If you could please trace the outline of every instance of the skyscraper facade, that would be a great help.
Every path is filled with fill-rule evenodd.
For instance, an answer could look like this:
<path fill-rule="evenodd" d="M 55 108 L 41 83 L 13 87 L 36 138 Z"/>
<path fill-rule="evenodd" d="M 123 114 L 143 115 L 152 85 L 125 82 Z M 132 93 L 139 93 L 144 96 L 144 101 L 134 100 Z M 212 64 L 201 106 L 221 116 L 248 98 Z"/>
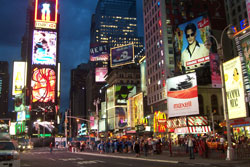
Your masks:
<path fill-rule="evenodd" d="M 8 111 L 8 98 L 9 86 L 8 82 L 9 84 L 9 77 L 8 68 L 9 66 L 7 61 L 0 61 L 0 118 L 5 118 Z"/>

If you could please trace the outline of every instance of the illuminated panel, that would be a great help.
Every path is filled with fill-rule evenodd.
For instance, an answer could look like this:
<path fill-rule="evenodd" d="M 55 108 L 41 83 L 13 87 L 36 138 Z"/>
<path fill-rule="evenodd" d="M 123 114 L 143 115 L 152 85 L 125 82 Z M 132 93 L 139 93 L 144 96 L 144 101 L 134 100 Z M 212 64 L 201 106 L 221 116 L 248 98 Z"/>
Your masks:
<path fill-rule="evenodd" d="M 13 96 L 21 94 L 26 82 L 26 63 L 24 62 L 16 62 L 18 61 L 14 62 L 13 71 L 13 75 L 12 90 L 12 94 Z"/>
<path fill-rule="evenodd" d="M 104 45 L 104 44 L 92 43 L 90 46 L 90 61 L 108 61 L 109 57 L 109 48 L 107 44 Z"/>
<path fill-rule="evenodd" d="M 3 81 L 0 75 L 0 98 L 2 94 L 2 85 Z"/>
<path fill-rule="evenodd" d="M 33 39 L 32 59 L 32 64 L 49 65 L 56 65 L 56 54 L 57 44 L 56 46 L 57 40 L 57 34 L 56 32 L 46 31 L 34 30 Z"/>
<path fill-rule="evenodd" d="M 57 76 L 58 77 L 57 82 L 57 96 L 59 99 L 60 95 L 60 77 L 61 67 L 61 63 L 58 63 L 58 67 Z"/>
<path fill-rule="evenodd" d="M 49 68 L 40 68 L 42 69 L 35 68 L 33 71 L 31 83 L 32 91 L 32 102 L 55 102 L 55 97 L 56 79 L 56 74 L 54 70 Z"/>
<path fill-rule="evenodd" d="M 106 67 L 97 67 L 95 70 L 95 81 L 98 82 L 105 82 L 105 78 L 104 77 L 108 72 L 108 68 Z"/>
<path fill-rule="evenodd" d="M 37 28 L 41 28 L 56 29 L 57 19 L 58 4 L 58 0 L 36 0 L 35 7 L 35 27 Z"/>
<path fill-rule="evenodd" d="M 111 67 L 115 67 L 124 65 L 134 63 L 134 45 L 132 44 L 127 44 L 129 45 L 118 46 L 120 47 L 111 48 L 111 52 L 110 50 L 111 55 L 110 59 Z"/>

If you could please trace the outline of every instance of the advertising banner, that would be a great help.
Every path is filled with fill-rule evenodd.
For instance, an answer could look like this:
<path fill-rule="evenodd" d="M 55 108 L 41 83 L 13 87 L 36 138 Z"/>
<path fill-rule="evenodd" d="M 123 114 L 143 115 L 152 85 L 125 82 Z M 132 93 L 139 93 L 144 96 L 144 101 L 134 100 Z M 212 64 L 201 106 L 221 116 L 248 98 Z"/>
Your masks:
<path fill-rule="evenodd" d="M 107 109 L 113 108 L 115 105 L 115 89 L 114 91 L 115 87 L 116 86 L 112 86 L 108 88 L 107 89 Z"/>
<path fill-rule="evenodd" d="M 17 112 L 25 111 L 24 95 L 24 94 L 25 93 L 21 93 L 21 94 L 15 96 L 14 105 L 14 111 Z"/>
<path fill-rule="evenodd" d="M 210 59 L 210 69 L 211 73 L 212 87 L 215 88 L 221 88 L 222 83 L 221 82 L 220 67 L 220 62 L 218 54 L 214 53 L 210 53 L 209 55 Z"/>
<path fill-rule="evenodd" d="M 144 60 L 140 63 L 140 67 L 141 79 L 141 91 L 146 93 L 147 92 L 146 81 L 146 59 Z"/>
<path fill-rule="evenodd" d="M 55 32 L 50 31 L 34 30 L 33 36 L 33 40 L 32 59 L 32 64 L 47 65 L 56 65 L 57 41 L 57 33 Z"/>
<path fill-rule="evenodd" d="M 106 82 L 104 76 L 105 78 L 105 76 L 108 72 L 108 68 L 106 67 L 96 67 L 95 70 L 95 81 L 98 82 Z"/>
<path fill-rule="evenodd" d="M 129 98 L 128 97 L 127 104 L 127 123 L 128 125 L 126 126 L 131 127 L 135 127 L 135 120 L 134 122 L 135 118 L 135 115 L 133 111 L 133 97 Z"/>
<path fill-rule="evenodd" d="M 183 24 L 179 25 L 175 32 L 176 46 L 178 48 L 178 52 L 180 53 L 176 59 L 176 63 L 180 69 L 178 70 L 187 72 L 194 69 L 199 67 L 203 67 L 208 61 L 209 63 L 209 51 L 205 46 L 204 44 L 208 37 L 210 29 L 209 21 L 208 17 L 202 16 L 197 18 Z"/>
<path fill-rule="evenodd" d="M 167 101 L 168 99 L 168 104 L 169 118 L 172 117 L 183 116 L 200 114 L 199 113 L 198 97 L 197 82 L 196 73 L 191 73 L 183 75 L 167 79 L 167 84 L 168 94 Z"/>
<path fill-rule="evenodd" d="M 248 98 L 250 98 L 250 29 L 245 29 L 246 32 L 242 34 L 238 34 L 235 38 L 235 42 L 238 53 L 238 54 L 241 58 L 241 63 L 243 79 L 246 92 L 247 92 Z"/>
<path fill-rule="evenodd" d="M 167 127 L 169 128 L 173 128 L 186 127 L 187 125 L 187 121 L 186 117 L 181 117 L 177 118 L 169 119 L 167 121 Z"/>
<path fill-rule="evenodd" d="M 115 107 L 115 117 L 116 115 L 115 124 L 115 128 L 118 129 L 122 129 L 126 127 L 127 125 L 127 108 L 125 107 Z"/>
<path fill-rule="evenodd" d="M 127 105 L 127 102 L 128 98 L 134 96 L 136 93 L 136 86 L 132 85 L 115 85 L 115 104 L 118 105 Z"/>
<path fill-rule="evenodd" d="M 36 0 L 35 5 L 35 17 L 34 15 L 35 21 L 35 27 L 38 28 L 52 29 L 56 29 L 57 20 L 58 6 L 58 0 Z"/>
<path fill-rule="evenodd" d="M 132 44 L 127 44 L 129 45 L 118 46 L 120 47 L 111 48 L 110 61 L 110 65 L 111 67 L 115 67 L 124 65 L 134 63 L 134 45 Z"/>
<path fill-rule="evenodd" d="M 140 124 L 140 120 L 144 118 L 144 112 L 143 97 L 143 93 L 139 93 L 139 94 L 133 97 L 133 109 L 132 107 L 133 112 L 132 112 L 134 115 L 134 119 L 135 123 L 134 121 L 135 126 Z"/>
<path fill-rule="evenodd" d="M 17 120 L 15 121 L 20 122 L 26 120 L 26 118 L 25 111 L 20 111 L 22 112 L 17 112 Z"/>
<path fill-rule="evenodd" d="M 32 96 L 32 102 L 50 102 L 55 103 L 56 79 L 56 74 L 54 70 L 49 68 L 34 68 L 31 80 Z"/>
<path fill-rule="evenodd" d="M 208 125 L 208 120 L 207 116 L 190 116 L 192 117 L 188 117 L 188 126 L 195 126 Z"/>
<path fill-rule="evenodd" d="M 246 117 L 246 107 L 244 91 L 243 83 L 242 72 L 240 57 L 239 56 L 237 57 L 232 59 L 224 63 L 223 64 L 224 71 L 225 87 L 226 91 L 226 95 L 228 110 L 229 119 L 233 119 L 237 118 Z"/>
<path fill-rule="evenodd" d="M 109 59 L 109 52 L 110 50 L 108 45 L 107 44 L 103 44 L 93 43 L 95 44 L 90 44 L 90 61 L 108 61 Z"/>
<path fill-rule="evenodd" d="M 189 127 L 189 133 L 194 134 L 199 134 L 211 132 L 211 130 L 210 126 L 196 126 L 192 127 Z"/>
<path fill-rule="evenodd" d="M 250 0 L 246 0 L 246 5 L 248 16 L 248 23 L 250 23 Z"/>
<path fill-rule="evenodd" d="M 13 79 L 12 86 L 13 84 L 12 91 L 12 95 L 14 96 L 16 95 L 20 95 L 21 94 L 24 87 L 25 85 L 26 87 L 26 77 L 27 69 L 26 62 L 22 62 L 14 61 L 13 74 Z"/>

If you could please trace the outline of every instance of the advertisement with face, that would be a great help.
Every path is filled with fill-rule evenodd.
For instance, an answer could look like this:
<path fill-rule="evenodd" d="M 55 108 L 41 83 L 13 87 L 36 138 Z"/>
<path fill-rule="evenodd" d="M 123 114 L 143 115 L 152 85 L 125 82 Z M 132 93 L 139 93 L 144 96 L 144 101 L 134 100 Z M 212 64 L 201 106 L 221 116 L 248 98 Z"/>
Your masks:
<path fill-rule="evenodd" d="M 167 101 L 168 99 L 168 105 L 169 117 L 185 116 L 190 115 L 194 115 L 199 114 L 198 96 L 197 83 L 196 73 L 191 73 L 183 75 L 167 79 L 167 83 L 168 93 L 167 91 L 168 96 Z"/>
<path fill-rule="evenodd" d="M 224 63 L 223 64 L 224 71 L 225 87 L 226 91 L 226 95 L 228 110 L 229 119 L 239 118 L 244 117 L 246 117 L 246 108 L 243 80 L 242 75 L 242 71 L 240 57 L 236 57 Z"/>
<path fill-rule="evenodd" d="M 34 30 L 33 39 L 32 61 L 32 64 L 49 65 L 56 65 L 56 61 L 57 41 L 57 34 L 56 32 L 48 31 Z"/>
<path fill-rule="evenodd" d="M 115 97 L 116 105 L 127 105 L 127 101 L 129 97 L 131 97 L 136 94 L 136 86 L 132 85 L 115 85 Z"/>
<path fill-rule="evenodd" d="M 27 69 L 26 68 L 26 62 L 20 62 L 16 61 L 14 62 L 13 73 L 13 80 L 12 95 L 19 95 L 21 94 L 23 89 L 26 84 L 26 80 L 24 79 L 27 77 L 25 77 Z"/>
<path fill-rule="evenodd" d="M 96 67 L 95 72 L 95 81 L 98 82 L 105 82 L 105 77 L 104 79 L 105 76 L 108 72 L 108 68 L 106 67 Z"/>
<path fill-rule="evenodd" d="M 50 102 L 55 103 L 55 99 L 56 83 L 56 74 L 54 70 L 49 68 L 44 68 L 38 69 L 40 68 L 35 68 L 33 71 L 31 83 L 32 91 L 32 102 Z"/>
<path fill-rule="evenodd" d="M 57 22 L 57 14 L 58 4 L 58 0 L 36 0 L 35 9 L 35 21 L 48 22 L 58 23 Z"/>
<path fill-rule="evenodd" d="M 116 107 L 115 110 L 115 114 L 116 118 L 115 121 L 115 125 L 116 129 L 122 129 L 126 127 L 127 125 L 127 108 L 125 107 Z"/>
<path fill-rule="evenodd" d="M 134 63 L 134 45 L 132 44 L 127 44 L 129 45 L 118 46 L 120 47 L 111 48 L 111 53 L 110 57 L 111 55 L 110 61 L 111 67 L 115 67 L 124 65 Z"/>
<path fill-rule="evenodd" d="M 109 50 L 110 50 L 108 45 L 107 44 L 103 44 L 93 43 L 94 44 L 90 44 L 90 61 L 108 61 L 109 57 Z"/>
<path fill-rule="evenodd" d="M 210 69 L 211 73 L 212 87 L 215 88 L 221 88 L 221 81 L 220 68 L 220 64 L 219 64 L 220 62 L 218 54 L 214 53 L 210 53 L 209 55 L 210 59 Z"/>
<path fill-rule="evenodd" d="M 209 19 L 206 17 L 202 16 L 197 18 L 183 24 L 179 25 L 175 32 L 176 45 L 178 45 L 176 47 L 181 55 L 178 55 L 176 64 L 179 64 L 180 71 L 188 72 L 189 71 L 199 67 L 203 67 L 208 61 L 209 63 L 209 51 L 205 46 L 204 44 L 208 37 L 210 28 L 209 23 Z"/>

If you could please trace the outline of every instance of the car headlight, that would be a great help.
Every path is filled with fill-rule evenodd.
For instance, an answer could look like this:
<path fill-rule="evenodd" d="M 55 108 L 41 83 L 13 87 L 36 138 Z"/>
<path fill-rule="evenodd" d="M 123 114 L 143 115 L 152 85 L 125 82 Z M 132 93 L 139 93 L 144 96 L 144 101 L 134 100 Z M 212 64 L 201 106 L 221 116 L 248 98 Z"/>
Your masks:
<path fill-rule="evenodd" d="M 26 147 L 29 149 L 31 149 L 31 146 L 29 145 Z"/>
<path fill-rule="evenodd" d="M 21 145 L 18 145 L 18 148 L 21 148 Z"/>

